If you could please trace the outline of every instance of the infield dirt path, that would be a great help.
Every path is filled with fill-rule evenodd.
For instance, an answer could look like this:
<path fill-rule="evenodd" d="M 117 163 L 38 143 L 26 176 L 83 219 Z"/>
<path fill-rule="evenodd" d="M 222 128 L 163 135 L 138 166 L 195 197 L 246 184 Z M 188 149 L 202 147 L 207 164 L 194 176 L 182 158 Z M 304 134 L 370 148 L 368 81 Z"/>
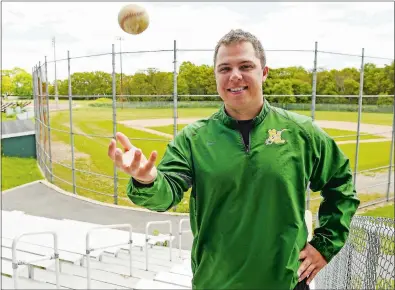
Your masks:
<path fill-rule="evenodd" d="M 173 138 L 173 134 L 168 134 L 151 129 L 149 128 L 152 127 L 174 125 L 174 119 L 170 118 L 166 119 L 150 119 L 130 120 L 118 122 L 128 127 L 169 138 Z M 374 139 L 360 140 L 361 143 L 384 142 L 391 140 L 392 127 L 390 126 L 383 125 L 365 124 L 361 123 L 360 128 L 360 132 L 376 135 L 382 138 L 378 139 Z M 353 122 L 332 121 L 322 120 L 317 120 L 316 123 L 322 128 L 338 129 L 340 130 L 357 131 L 357 123 Z M 179 118 L 177 121 L 178 124 L 189 124 L 198 120 L 202 118 Z M 338 141 L 337 144 L 343 144 L 356 143 L 356 140 L 349 140 L 345 141 Z"/>
<path fill-rule="evenodd" d="M 358 174 L 356 188 L 359 193 L 378 193 L 385 194 L 387 190 L 388 175 L 388 171 L 383 171 L 385 172 L 376 173 L 372 176 L 368 176 L 363 174 Z M 170 139 L 174 138 L 172 134 L 168 134 L 151 129 L 146 127 L 155 127 L 173 125 L 174 123 L 174 119 L 170 118 L 168 119 L 149 119 L 120 121 L 120 123 L 128 127 L 139 130 L 159 135 Z M 382 138 L 378 139 L 374 139 L 360 140 L 360 143 L 385 142 L 391 141 L 391 137 L 392 127 L 390 126 L 367 124 L 360 124 L 360 132 L 366 134 L 372 134 Z M 326 128 L 344 130 L 357 132 L 357 123 L 353 122 L 330 121 L 324 120 L 317 120 L 316 122 L 320 128 Z M 199 118 L 181 118 L 177 120 L 177 124 L 188 124 L 201 119 Z M 349 144 L 356 143 L 356 140 L 349 140 L 345 141 L 337 141 L 337 144 Z M 389 190 L 393 194 L 393 185 Z M 392 183 L 395 176 L 391 175 Z"/>

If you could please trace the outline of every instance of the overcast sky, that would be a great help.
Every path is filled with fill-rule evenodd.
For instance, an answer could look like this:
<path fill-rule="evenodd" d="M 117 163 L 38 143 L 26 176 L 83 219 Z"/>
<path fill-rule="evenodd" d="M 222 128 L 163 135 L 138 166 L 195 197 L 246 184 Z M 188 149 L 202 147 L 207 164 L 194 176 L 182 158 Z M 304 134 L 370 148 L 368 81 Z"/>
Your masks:
<path fill-rule="evenodd" d="M 224 3 L 190 3 L 186 2 L 170 3 L 136 2 L 146 8 L 150 17 L 150 24 L 147 30 L 140 35 L 129 35 L 122 31 L 118 24 L 118 11 L 129 2 L 105 3 L 85 3 L 71 2 L 47 3 L 43 2 L 27 3 L 2 2 L 2 69 L 9 69 L 18 66 L 30 72 L 32 67 L 47 56 L 48 61 L 54 60 L 51 38 L 56 36 L 56 59 L 67 59 L 67 49 L 72 57 L 101 53 L 111 53 L 113 43 L 117 52 L 120 48 L 116 36 L 123 36 L 122 51 L 155 50 L 173 50 L 173 41 L 177 39 L 177 46 L 181 49 L 213 49 L 219 38 L 231 29 L 240 28 L 250 31 L 259 37 L 267 50 L 314 50 L 315 41 L 318 41 L 318 50 L 361 55 L 361 49 L 365 47 L 365 55 L 394 58 L 394 2 L 367 3 L 362 2 L 308 3 Z M 137 70 L 154 67 L 162 70 L 173 71 L 173 52 L 162 52 L 157 53 L 123 55 L 123 73 L 133 73 Z M 299 65 L 309 69 L 313 67 L 314 52 L 276 52 L 268 51 L 267 56 L 268 66 L 273 68 L 294 65 Z M 78 59 L 71 61 L 71 72 L 99 70 L 112 72 L 111 55 Z M 347 66 L 360 67 L 361 59 L 357 57 L 318 53 L 318 66 L 326 68 L 341 68 Z M 212 52 L 179 52 L 178 63 L 189 60 L 196 64 L 212 64 Z M 67 61 L 57 62 L 57 78 L 67 78 Z M 366 59 L 365 62 L 373 62 L 380 66 L 391 61 L 376 59 Z M 49 80 L 54 78 L 54 66 L 51 62 L 48 66 Z M 116 55 L 116 71 L 120 72 L 119 55 Z"/>

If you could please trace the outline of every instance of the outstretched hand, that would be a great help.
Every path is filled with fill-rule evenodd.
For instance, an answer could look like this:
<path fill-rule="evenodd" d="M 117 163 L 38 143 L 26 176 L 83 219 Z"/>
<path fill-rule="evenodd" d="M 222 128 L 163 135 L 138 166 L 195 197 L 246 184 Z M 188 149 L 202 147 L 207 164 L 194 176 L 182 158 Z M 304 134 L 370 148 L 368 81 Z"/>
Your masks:
<path fill-rule="evenodd" d="M 116 139 L 119 141 L 123 148 L 123 152 L 121 149 L 116 147 L 116 140 L 112 139 L 108 148 L 108 155 L 113 162 L 114 162 L 118 169 L 128 174 L 137 180 L 142 183 L 151 183 L 156 179 L 157 175 L 157 171 L 155 166 L 155 162 L 157 157 L 157 152 L 153 151 L 148 159 L 144 156 L 141 150 L 133 146 L 130 141 L 123 133 L 117 132 L 116 135 Z"/>
<path fill-rule="evenodd" d="M 307 284 L 308 286 L 317 274 L 327 263 L 325 259 L 320 252 L 316 250 L 313 246 L 307 243 L 303 250 L 300 252 L 299 259 L 303 261 L 299 268 L 298 272 L 299 278 L 299 282 L 304 280 L 307 276 Z"/>

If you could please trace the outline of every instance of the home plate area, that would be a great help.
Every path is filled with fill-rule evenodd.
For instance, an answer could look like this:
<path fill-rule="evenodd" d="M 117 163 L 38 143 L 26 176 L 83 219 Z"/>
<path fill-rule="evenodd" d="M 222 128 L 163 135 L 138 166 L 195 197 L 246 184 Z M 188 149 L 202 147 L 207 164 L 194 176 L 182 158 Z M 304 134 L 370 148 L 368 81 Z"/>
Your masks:
<path fill-rule="evenodd" d="M 72 220 L 62 219 L 53 219 L 30 215 L 17 211 L 2 211 L 2 246 L 1 257 L 2 289 L 154 289 L 191 289 L 192 272 L 191 268 L 190 251 L 173 248 L 172 243 L 175 237 L 171 235 L 151 235 L 133 232 L 131 226 L 126 224 L 105 226 Z M 161 221 L 157 223 L 166 223 L 166 221 Z"/>

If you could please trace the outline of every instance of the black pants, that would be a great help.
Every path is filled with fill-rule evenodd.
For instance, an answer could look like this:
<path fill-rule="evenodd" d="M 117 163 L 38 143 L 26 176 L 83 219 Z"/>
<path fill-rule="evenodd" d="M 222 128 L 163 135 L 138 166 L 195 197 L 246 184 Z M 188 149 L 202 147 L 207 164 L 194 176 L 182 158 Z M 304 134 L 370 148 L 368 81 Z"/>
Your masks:
<path fill-rule="evenodd" d="M 306 284 L 307 280 L 307 278 L 301 281 L 295 286 L 294 290 L 310 290 L 310 289 L 309 285 Z"/>

